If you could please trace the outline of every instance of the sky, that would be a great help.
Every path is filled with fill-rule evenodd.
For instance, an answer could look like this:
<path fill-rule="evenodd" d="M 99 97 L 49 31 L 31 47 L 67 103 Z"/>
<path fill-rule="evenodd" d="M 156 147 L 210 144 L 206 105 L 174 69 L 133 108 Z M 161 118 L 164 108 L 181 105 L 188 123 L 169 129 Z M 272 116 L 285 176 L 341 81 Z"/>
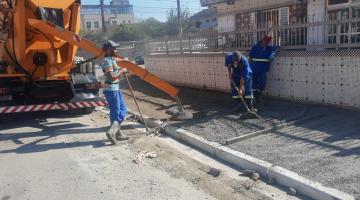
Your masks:
<path fill-rule="evenodd" d="M 175 0 L 130 0 L 130 2 L 134 7 L 135 20 L 139 20 L 146 19 L 150 17 L 154 17 L 160 21 L 166 21 L 167 14 L 169 10 L 169 9 L 178 7 L 177 6 L 177 1 Z M 205 8 L 200 6 L 200 0 L 180 0 L 182 9 L 184 8 L 188 8 L 192 15 L 198 12 L 202 9 L 204 9 Z M 82 0 L 82 4 L 99 4 L 100 0 Z M 110 0 L 105 0 L 105 4 L 109 4 Z"/>

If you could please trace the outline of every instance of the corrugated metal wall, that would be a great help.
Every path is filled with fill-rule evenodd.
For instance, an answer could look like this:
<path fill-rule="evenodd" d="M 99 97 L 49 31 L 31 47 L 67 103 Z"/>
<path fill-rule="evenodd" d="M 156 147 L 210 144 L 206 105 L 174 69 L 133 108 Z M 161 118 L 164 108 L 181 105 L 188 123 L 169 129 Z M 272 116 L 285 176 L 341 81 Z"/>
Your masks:
<path fill-rule="evenodd" d="M 330 52 L 282 52 L 276 59 L 269 74 L 269 81 L 267 91 L 268 95 L 287 99 L 297 101 L 325 104 L 330 104 L 345 107 L 360 108 L 360 52 L 356 51 L 332 51 Z M 193 55 L 160 55 L 146 56 L 145 61 L 146 67 L 149 71 L 174 84 L 189 87 L 228 92 L 230 87 L 227 70 L 224 66 L 224 54 L 195 54 Z"/>

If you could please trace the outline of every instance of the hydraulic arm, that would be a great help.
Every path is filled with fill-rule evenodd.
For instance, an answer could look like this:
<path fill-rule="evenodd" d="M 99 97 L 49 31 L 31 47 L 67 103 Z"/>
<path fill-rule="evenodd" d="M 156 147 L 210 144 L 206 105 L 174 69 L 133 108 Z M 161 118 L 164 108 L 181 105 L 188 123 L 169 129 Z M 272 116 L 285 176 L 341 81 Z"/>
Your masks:
<path fill-rule="evenodd" d="M 103 52 L 102 48 L 97 47 L 95 43 L 89 40 L 80 37 L 72 32 L 62 29 L 49 22 L 38 20 L 32 19 L 28 20 L 29 25 L 36 29 L 37 29 L 43 33 L 51 35 L 59 38 L 60 39 L 87 51 L 91 53 L 96 57 L 99 58 L 103 57 Z M 179 92 L 177 89 L 168 83 L 162 80 L 158 77 L 153 74 L 130 61 L 123 60 L 117 63 L 120 66 L 126 68 L 134 74 L 155 87 L 163 91 L 173 97 L 177 97 Z M 67 68 L 63 68 L 60 70 L 66 71 L 76 66 L 71 65 Z"/>

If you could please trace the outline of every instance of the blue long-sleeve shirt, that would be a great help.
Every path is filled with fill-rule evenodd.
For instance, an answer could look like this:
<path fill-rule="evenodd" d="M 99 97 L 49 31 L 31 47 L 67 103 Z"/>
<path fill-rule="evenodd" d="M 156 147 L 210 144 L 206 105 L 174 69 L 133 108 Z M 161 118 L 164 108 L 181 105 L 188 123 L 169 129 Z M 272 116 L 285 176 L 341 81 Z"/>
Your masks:
<path fill-rule="evenodd" d="M 250 57 L 252 62 L 251 66 L 252 70 L 256 73 L 260 73 L 267 72 L 270 70 L 270 65 L 273 60 L 275 57 L 276 52 L 276 48 L 270 45 L 266 47 L 263 47 L 260 41 L 259 43 L 258 43 L 252 47 L 250 54 Z"/>
<path fill-rule="evenodd" d="M 230 66 L 232 70 L 232 77 L 236 79 L 242 78 L 246 79 L 251 78 L 252 72 L 252 70 L 249 63 L 247 58 L 245 57 L 241 57 L 243 58 L 241 62 L 239 62 L 239 66 L 235 67 L 233 64 L 233 53 L 229 53 L 225 58 L 225 65 L 227 68 L 230 64 Z"/>

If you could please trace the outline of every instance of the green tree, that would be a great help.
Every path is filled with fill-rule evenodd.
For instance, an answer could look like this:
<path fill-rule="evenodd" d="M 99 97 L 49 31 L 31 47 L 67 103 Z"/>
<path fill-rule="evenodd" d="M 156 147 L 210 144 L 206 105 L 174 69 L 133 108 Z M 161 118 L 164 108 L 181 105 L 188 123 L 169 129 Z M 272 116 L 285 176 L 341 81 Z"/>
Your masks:
<path fill-rule="evenodd" d="M 167 19 L 167 21 L 166 34 L 171 35 L 177 35 L 179 32 L 178 18 L 177 11 L 176 9 L 171 9 L 169 12 Z M 190 13 L 188 9 L 186 7 L 181 13 L 182 24 L 183 32 L 185 33 L 190 31 L 191 27 Z"/>
<path fill-rule="evenodd" d="M 106 37 L 107 39 L 107 34 L 102 32 L 102 30 L 97 30 L 99 31 L 89 31 L 91 32 L 87 31 L 88 32 L 82 31 L 80 32 L 80 36 L 95 42 L 98 43 L 102 43 L 105 39 Z"/>
<path fill-rule="evenodd" d="M 108 37 L 109 35 L 109 39 L 120 42 L 127 41 L 133 41 L 139 39 L 135 30 L 134 26 L 130 24 L 121 24 L 121 25 L 114 27 L 111 28 L 110 27 Z"/>
<path fill-rule="evenodd" d="M 155 19 L 156 18 L 151 17 L 137 24 L 137 32 L 139 33 L 139 37 L 141 37 L 144 39 L 149 39 L 158 38 L 164 36 L 165 32 L 165 24 Z"/>
<path fill-rule="evenodd" d="M 167 22 L 161 22 L 156 19 L 152 17 L 134 24 L 123 24 L 115 26 L 110 26 L 107 33 L 103 33 L 101 30 L 90 32 L 82 32 L 81 34 L 82 36 L 98 43 L 103 43 L 105 39 L 110 39 L 118 42 L 122 42 L 140 40 L 154 39 L 158 38 L 162 38 L 166 35 L 171 36 L 178 35 L 179 31 L 178 18 L 177 14 L 177 10 L 171 9 L 168 14 Z M 191 29 L 190 13 L 188 9 L 184 9 L 182 13 L 181 13 L 183 29 L 184 33 L 189 32 Z"/>

